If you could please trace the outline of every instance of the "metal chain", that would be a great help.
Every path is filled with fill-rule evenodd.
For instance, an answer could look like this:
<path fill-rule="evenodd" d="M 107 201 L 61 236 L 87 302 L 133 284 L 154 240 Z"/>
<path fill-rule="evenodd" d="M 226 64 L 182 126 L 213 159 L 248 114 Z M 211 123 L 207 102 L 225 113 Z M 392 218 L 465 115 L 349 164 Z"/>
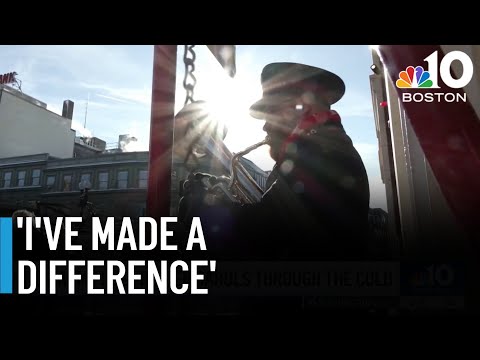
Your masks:
<path fill-rule="evenodd" d="M 186 91 L 186 97 L 185 101 L 184 106 L 190 102 L 194 102 L 194 88 L 196 84 L 196 78 L 193 74 L 195 67 L 195 63 L 196 55 L 193 49 L 195 45 L 185 45 L 184 58 L 185 69 L 185 73 L 183 83 L 183 85 Z M 188 83 L 186 82 L 190 76 L 192 82 Z M 191 58 L 188 57 L 189 53 L 191 54 Z"/>

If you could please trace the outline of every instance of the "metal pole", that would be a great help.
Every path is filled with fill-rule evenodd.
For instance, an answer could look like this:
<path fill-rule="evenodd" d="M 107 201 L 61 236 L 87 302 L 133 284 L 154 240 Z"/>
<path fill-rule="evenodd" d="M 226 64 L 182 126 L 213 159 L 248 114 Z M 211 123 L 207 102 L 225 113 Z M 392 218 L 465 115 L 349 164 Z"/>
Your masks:
<path fill-rule="evenodd" d="M 169 216 L 170 210 L 170 195 L 173 139 L 174 111 L 175 97 L 176 75 L 177 45 L 154 45 L 154 52 L 151 115 L 149 159 L 149 172 L 147 196 L 147 216 L 152 217 L 158 220 L 162 217 Z"/>

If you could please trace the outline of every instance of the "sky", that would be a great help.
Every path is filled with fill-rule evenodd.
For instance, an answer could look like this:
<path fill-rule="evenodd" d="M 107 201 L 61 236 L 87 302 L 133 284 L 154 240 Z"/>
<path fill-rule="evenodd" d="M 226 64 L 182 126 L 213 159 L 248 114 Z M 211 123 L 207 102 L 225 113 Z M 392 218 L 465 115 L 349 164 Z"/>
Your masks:
<path fill-rule="evenodd" d="M 72 127 L 78 135 L 95 136 L 107 141 L 107 145 L 115 146 L 120 134 L 130 134 L 139 140 L 128 149 L 134 151 L 148 150 L 149 144 L 151 95 L 153 60 L 153 46 L 136 45 L 114 46 L 100 45 L 70 46 L 60 45 L 48 46 L 36 45 L 0 46 L 0 74 L 16 71 L 21 82 L 23 92 L 47 104 L 49 110 L 61 115 L 63 101 L 68 99 L 75 103 Z M 260 75 L 263 67 L 270 62 L 297 62 L 324 68 L 337 74 L 344 80 L 346 87 L 345 96 L 331 107 L 341 115 L 344 127 L 364 161 L 369 178 L 371 196 L 370 207 L 379 207 L 387 210 L 384 185 L 381 179 L 378 155 L 378 148 L 369 82 L 370 66 L 372 62 L 371 51 L 367 45 L 236 45 L 236 74 L 233 79 L 228 76 L 205 45 L 196 45 L 194 49 L 196 56 L 194 74 L 197 80 L 194 92 L 194 100 L 206 100 L 229 128 L 225 142 L 231 151 L 237 152 L 264 139 L 263 121 L 251 118 L 248 113 L 249 106 L 261 97 Z M 175 109 L 176 113 L 183 107 L 186 95 L 183 85 L 185 67 L 183 62 L 184 46 L 178 46 Z M 268 146 L 263 146 L 246 156 L 264 170 L 270 170 L 274 164 L 268 153 Z"/>

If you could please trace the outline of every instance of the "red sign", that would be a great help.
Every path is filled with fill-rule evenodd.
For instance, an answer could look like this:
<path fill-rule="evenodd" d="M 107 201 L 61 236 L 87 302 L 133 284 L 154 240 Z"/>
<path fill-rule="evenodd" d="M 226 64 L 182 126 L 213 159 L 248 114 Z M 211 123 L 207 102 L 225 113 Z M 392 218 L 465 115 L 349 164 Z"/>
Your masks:
<path fill-rule="evenodd" d="M 13 83 L 16 81 L 15 77 L 17 74 L 16 72 L 12 72 L 6 74 L 0 75 L 0 84 L 6 84 Z"/>

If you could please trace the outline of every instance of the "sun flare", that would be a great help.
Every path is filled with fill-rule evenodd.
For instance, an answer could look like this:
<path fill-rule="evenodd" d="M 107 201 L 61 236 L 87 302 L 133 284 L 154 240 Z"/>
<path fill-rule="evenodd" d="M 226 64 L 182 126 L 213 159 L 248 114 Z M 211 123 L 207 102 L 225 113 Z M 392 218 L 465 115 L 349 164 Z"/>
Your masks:
<path fill-rule="evenodd" d="M 250 81 L 245 77 L 243 78 L 238 75 L 233 79 L 221 72 L 214 75 L 210 73 L 211 81 L 205 92 L 209 110 L 212 114 L 212 118 L 217 120 L 226 126 L 228 130 L 225 142 L 231 151 L 237 152 L 264 139 L 266 134 L 262 129 L 265 122 L 252 118 L 249 112 L 250 105 L 261 97 L 261 89 L 257 81 L 253 81 L 256 77 L 252 76 Z M 269 148 L 266 146 L 254 151 L 263 158 L 266 158 L 259 166 L 263 168 L 268 168 L 272 165 L 268 162 L 269 156 Z"/>

